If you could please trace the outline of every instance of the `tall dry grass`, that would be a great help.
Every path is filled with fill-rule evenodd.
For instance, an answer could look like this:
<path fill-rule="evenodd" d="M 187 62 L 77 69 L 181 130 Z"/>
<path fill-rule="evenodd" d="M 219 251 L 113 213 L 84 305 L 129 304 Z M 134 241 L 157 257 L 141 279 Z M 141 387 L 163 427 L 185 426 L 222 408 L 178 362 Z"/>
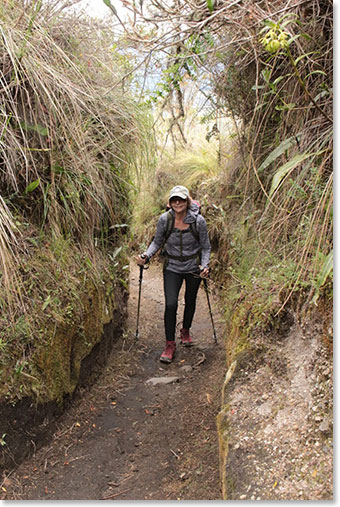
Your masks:
<path fill-rule="evenodd" d="M 108 27 L 94 26 L 91 20 L 65 9 L 78 2 L 28 0 L 22 3 L 9 1 L 0 6 L 1 33 L 0 58 L 0 113 L 2 117 L 0 138 L 1 248 L 2 277 L 7 288 L 11 286 L 11 278 L 20 253 L 26 249 L 30 226 L 34 229 L 34 233 L 72 237 L 85 249 L 93 253 L 99 236 L 114 239 L 111 227 L 126 221 L 128 208 L 121 204 L 126 201 L 131 187 L 128 166 L 138 158 L 143 137 L 143 114 L 122 87 L 123 70 L 117 65 L 111 48 L 114 35 Z"/>

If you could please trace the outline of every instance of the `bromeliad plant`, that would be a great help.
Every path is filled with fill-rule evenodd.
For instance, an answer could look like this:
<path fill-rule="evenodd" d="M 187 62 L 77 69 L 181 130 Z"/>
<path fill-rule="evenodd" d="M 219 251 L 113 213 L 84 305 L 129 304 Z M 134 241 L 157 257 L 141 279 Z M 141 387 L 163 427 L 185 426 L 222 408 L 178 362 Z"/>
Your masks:
<path fill-rule="evenodd" d="M 285 25 L 291 21 L 282 22 L 282 20 L 277 23 L 270 21 L 265 22 L 266 26 L 259 32 L 266 32 L 264 36 L 260 40 L 266 51 L 272 53 L 276 53 L 277 51 L 286 49 L 289 45 L 288 39 L 290 35 L 283 29 Z"/>

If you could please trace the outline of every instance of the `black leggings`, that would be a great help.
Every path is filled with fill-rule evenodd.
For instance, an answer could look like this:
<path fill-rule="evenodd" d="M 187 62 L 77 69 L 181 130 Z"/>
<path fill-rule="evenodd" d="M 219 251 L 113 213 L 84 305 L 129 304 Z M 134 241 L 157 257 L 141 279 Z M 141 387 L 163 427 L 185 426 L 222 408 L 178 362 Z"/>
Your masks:
<path fill-rule="evenodd" d="M 185 292 L 185 306 L 183 320 L 183 328 L 188 329 L 191 327 L 192 322 L 195 311 L 197 295 L 201 279 L 198 273 L 195 277 L 192 273 L 178 273 L 167 270 L 165 270 L 163 274 L 165 301 L 165 312 L 164 317 L 166 340 L 169 341 L 175 340 L 176 321 L 178 304 L 178 297 L 184 279 L 186 281 Z"/>

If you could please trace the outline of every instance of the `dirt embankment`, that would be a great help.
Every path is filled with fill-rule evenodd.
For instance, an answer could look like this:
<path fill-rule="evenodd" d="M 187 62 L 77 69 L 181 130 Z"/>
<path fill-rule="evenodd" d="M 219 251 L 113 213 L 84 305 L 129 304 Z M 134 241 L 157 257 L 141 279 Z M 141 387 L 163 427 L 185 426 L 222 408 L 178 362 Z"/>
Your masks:
<path fill-rule="evenodd" d="M 46 361 L 42 375 L 44 379 L 45 398 L 39 404 L 31 397 L 25 397 L 13 404 L 8 400 L 0 400 L 0 472 L 21 463 L 25 458 L 33 454 L 39 448 L 50 441 L 52 434 L 56 428 L 56 422 L 59 416 L 65 412 L 83 386 L 88 386 L 94 383 L 102 371 L 110 355 L 114 343 L 122 333 L 122 325 L 127 315 L 127 291 L 123 289 L 116 289 L 114 303 L 108 299 L 104 305 L 100 294 L 94 304 L 86 300 L 88 307 L 86 314 L 87 324 L 83 326 L 86 330 L 85 334 L 78 333 L 76 324 L 71 326 L 66 340 L 61 339 L 62 334 L 56 333 L 54 337 L 56 344 L 44 353 Z M 52 363 L 48 360 L 47 355 L 56 357 Z M 106 308 L 111 303 L 110 318 Z M 44 371 L 48 371 L 48 380 L 44 375 Z M 56 402 L 56 392 L 60 393 L 59 398 Z M 57 364 L 56 370 L 53 370 L 53 364 Z M 99 312 L 100 307 L 105 308 Z"/>
<path fill-rule="evenodd" d="M 332 362 L 331 351 L 323 339 L 323 317 L 320 322 L 314 321 L 313 325 L 302 327 L 292 318 L 283 333 L 275 333 L 254 339 L 253 350 L 258 352 L 240 362 L 225 390 L 225 405 L 219 416 L 224 478 L 223 483 L 224 496 L 232 500 L 331 500 L 333 496 L 333 484 L 332 411 L 333 407 Z"/>
<path fill-rule="evenodd" d="M 206 500 L 221 499 L 218 442 L 215 419 L 219 409 L 221 385 L 225 371 L 225 354 L 222 336 L 222 322 L 218 319 L 215 303 L 213 306 L 219 344 L 215 346 L 205 293 L 200 289 L 196 315 L 192 329 L 196 345 L 188 349 L 178 345 L 176 358 L 170 366 L 158 362 L 164 343 L 163 320 L 164 309 L 161 268 L 154 264 L 144 274 L 139 332 L 139 342 L 135 344 L 136 312 L 138 293 L 138 268 L 132 265 L 128 330 L 116 343 L 109 362 L 100 379 L 90 390 L 84 390 L 81 399 L 75 402 L 69 411 L 58 419 L 56 430 L 51 441 L 24 462 L 14 471 L 5 473 L 1 485 L 2 499 L 31 500 L 84 500 L 115 499 L 119 500 L 160 499 Z M 178 314 L 181 319 L 183 307 L 182 295 Z"/>

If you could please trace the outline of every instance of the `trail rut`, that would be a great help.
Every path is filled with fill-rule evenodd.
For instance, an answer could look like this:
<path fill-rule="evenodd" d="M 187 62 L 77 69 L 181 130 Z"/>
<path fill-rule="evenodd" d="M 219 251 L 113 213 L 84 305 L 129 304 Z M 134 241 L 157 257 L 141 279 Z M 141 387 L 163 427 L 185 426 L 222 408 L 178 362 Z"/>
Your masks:
<path fill-rule="evenodd" d="M 130 275 L 129 317 L 127 331 L 115 344 L 110 360 L 97 383 L 90 389 L 84 390 L 69 410 L 57 422 L 58 428 L 49 444 L 36 452 L 34 456 L 24 462 L 14 471 L 6 475 L 3 482 L 2 498 L 18 500 L 139 500 L 143 499 L 156 500 L 208 500 L 221 499 L 219 471 L 218 440 L 216 430 L 216 416 L 219 409 L 220 391 L 225 371 L 225 355 L 222 336 L 223 326 L 212 295 L 212 303 L 219 344 L 215 344 L 203 285 L 199 292 L 197 308 L 192 329 L 195 345 L 189 349 L 178 345 L 175 359 L 171 365 L 164 365 L 158 361 L 164 343 L 163 316 L 164 309 L 161 267 L 154 263 L 144 274 L 138 343 L 135 343 L 136 317 L 138 294 L 138 268 L 132 264 Z M 171 383 L 153 385 L 149 380 L 156 377 L 175 377 Z M 183 292 L 182 288 L 178 317 L 180 321 L 183 311 Z"/>

